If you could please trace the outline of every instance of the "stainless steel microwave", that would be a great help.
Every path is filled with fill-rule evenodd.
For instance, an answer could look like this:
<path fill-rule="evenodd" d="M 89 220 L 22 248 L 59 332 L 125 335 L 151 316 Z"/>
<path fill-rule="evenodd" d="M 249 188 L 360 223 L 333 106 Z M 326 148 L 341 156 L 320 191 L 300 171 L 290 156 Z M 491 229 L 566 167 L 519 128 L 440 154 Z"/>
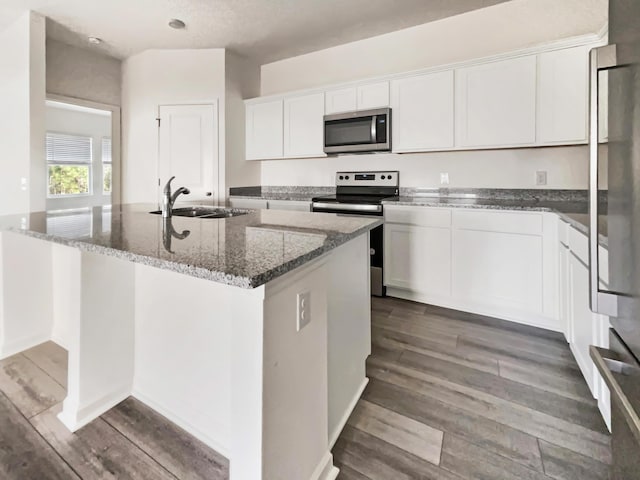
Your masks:
<path fill-rule="evenodd" d="M 328 154 L 378 152 L 391 151 L 391 108 L 386 108 L 329 115 L 324 116 L 324 152 Z"/>

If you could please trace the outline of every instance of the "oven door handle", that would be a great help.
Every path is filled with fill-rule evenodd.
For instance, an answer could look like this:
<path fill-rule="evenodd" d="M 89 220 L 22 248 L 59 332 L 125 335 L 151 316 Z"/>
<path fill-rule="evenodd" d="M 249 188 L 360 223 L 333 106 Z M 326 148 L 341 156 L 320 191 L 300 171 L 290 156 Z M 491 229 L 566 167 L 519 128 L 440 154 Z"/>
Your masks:
<path fill-rule="evenodd" d="M 627 425 L 632 432 L 637 442 L 640 443 L 640 418 L 614 375 L 627 375 L 636 369 L 633 366 L 618 360 L 614 352 L 591 345 L 589 349 L 590 356 L 610 392 L 612 401 L 616 404 L 622 413 Z"/>
<path fill-rule="evenodd" d="M 382 205 L 372 205 L 350 204 L 329 203 L 315 202 L 312 205 L 312 209 L 316 211 L 324 209 L 325 210 L 341 211 L 350 212 L 377 213 L 382 212 Z"/>

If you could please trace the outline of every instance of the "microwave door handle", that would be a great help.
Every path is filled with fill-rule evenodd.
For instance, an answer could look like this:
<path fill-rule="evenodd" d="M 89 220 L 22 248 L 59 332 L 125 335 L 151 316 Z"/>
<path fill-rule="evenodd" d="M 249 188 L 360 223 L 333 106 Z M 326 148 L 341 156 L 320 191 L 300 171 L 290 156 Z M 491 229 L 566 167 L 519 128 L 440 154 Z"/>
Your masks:
<path fill-rule="evenodd" d="M 377 143 L 377 115 L 373 115 L 372 117 L 371 128 L 371 143 L 373 144 Z"/>

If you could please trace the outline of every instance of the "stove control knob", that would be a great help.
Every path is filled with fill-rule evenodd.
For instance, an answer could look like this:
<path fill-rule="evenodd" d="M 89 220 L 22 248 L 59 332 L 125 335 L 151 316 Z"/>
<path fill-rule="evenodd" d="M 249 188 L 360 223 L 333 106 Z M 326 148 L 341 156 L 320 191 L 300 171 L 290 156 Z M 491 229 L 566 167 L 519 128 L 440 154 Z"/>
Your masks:
<path fill-rule="evenodd" d="M 388 175 L 387 177 L 390 181 L 392 179 L 392 175 Z"/>
<path fill-rule="evenodd" d="M 342 180 L 345 178 L 341 175 L 340 177 L 339 175 L 339 179 Z"/>
<path fill-rule="evenodd" d="M 386 177 L 384 176 L 386 175 L 382 175 L 381 178 L 383 180 L 385 180 Z"/>
<path fill-rule="evenodd" d="M 348 175 L 344 177 L 346 178 L 344 179 L 349 180 L 350 177 Z"/>

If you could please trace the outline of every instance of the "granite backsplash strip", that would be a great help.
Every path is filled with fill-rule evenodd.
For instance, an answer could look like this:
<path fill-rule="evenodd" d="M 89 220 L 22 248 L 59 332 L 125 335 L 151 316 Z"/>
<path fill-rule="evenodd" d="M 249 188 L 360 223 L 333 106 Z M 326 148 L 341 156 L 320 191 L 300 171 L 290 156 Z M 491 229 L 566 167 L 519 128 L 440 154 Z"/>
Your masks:
<path fill-rule="evenodd" d="M 253 186 L 251 187 L 231 187 L 229 190 L 229 195 L 238 198 L 251 198 L 269 200 L 286 200 L 309 201 L 314 197 L 321 196 L 331 195 L 335 194 L 335 187 L 307 186 Z"/>
<path fill-rule="evenodd" d="M 434 197 L 447 198 L 465 198 L 490 199 L 503 201 L 534 202 L 588 202 L 588 190 L 548 189 L 501 189 L 479 188 L 439 188 L 401 187 L 399 196 L 404 197 L 430 198 Z M 335 187 L 317 186 L 251 186 L 249 187 L 230 187 L 230 196 L 241 197 L 285 200 L 290 199 L 310 199 L 316 196 L 335 195 Z M 600 202 L 606 202 L 606 191 L 600 191 Z"/>
<path fill-rule="evenodd" d="M 455 198 L 471 198 L 501 200 L 511 200 L 529 202 L 543 201 L 566 202 L 588 202 L 588 190 L 542 189 L 499 189 L 477 188 L 400 188 L 400 194 L 403 197 L 432 197 Z M 600 192 L 601 196 L 606 196 L 606 192 Z"/>

